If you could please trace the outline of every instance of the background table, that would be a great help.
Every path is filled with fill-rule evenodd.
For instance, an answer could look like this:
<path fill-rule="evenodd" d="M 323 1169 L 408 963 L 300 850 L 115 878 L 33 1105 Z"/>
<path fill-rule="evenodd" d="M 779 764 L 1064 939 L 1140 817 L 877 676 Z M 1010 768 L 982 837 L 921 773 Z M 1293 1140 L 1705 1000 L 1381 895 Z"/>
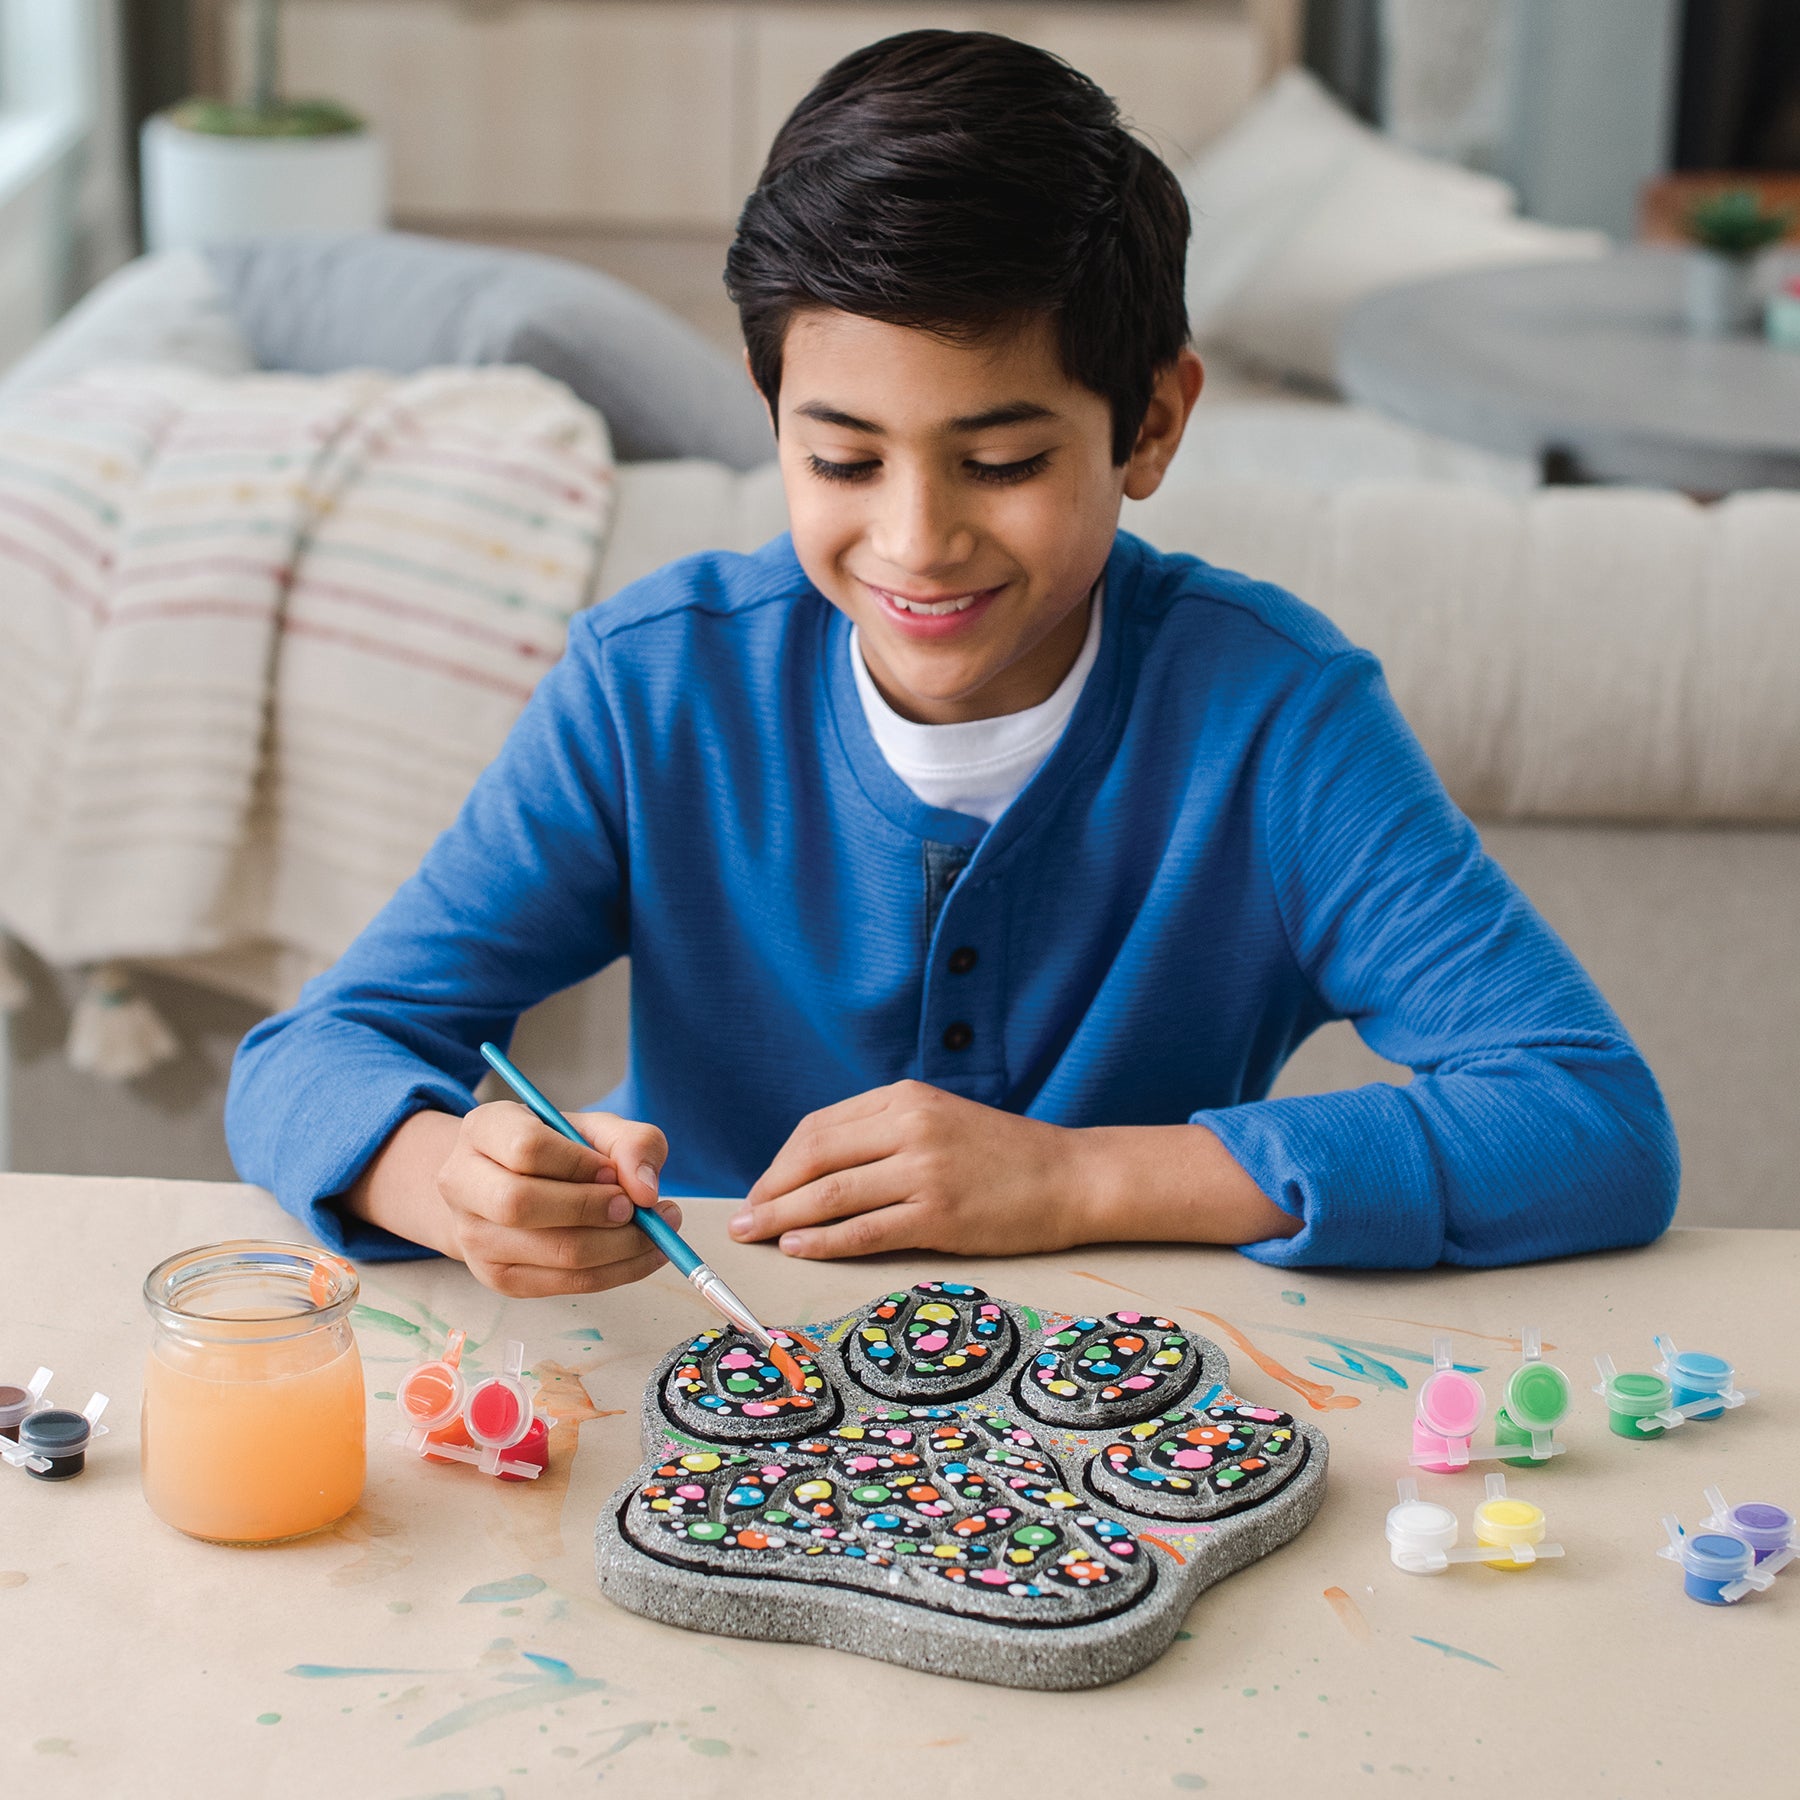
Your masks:
<path fill-rule="evenodd" d="M 1240 1391 L 1314 1419 L 1331 1437 L 1330 1483 L 1321 1515 L 1295 1543 L 1202 1596 L 1167 1655 L 1126 1683 L 1076 1695 L 1024 1693 L 936 1678 L 827 1651 L 694 1635 L 621 1613 L 597 1595 L 591 1527 L 607 1496 L 639 1461 L 637 1406 L 646 1374 L 667 1347 L 707 1318 L 671 1273 L 591 1300 L 504 1301 L 444 1261 L 365 1269 L 358 1332 L 371 1390 L 370 1482 L 361 1506 L 330 1533 L 259 1552 L 198 1544 L 163 1527 L 144 1507 L 135 1470 L 144 1273 L 166 1253 L 225 1236 L 296 1234 L 261 1191 L 220 1185 L 0 1176 L 8 1291 L 0 1317 L 0 1379 L 49 1363 L 64 1403 L 108 1391 L 111 1428 L 78 1481 L 54 1487 L 0 1467 L 0 1791 L 21 1796 L 345 1796 L 352 1800 L 588 1793 L 796 1797 L 850 1779 L 879 1794 L 1354 1794 L 1767 1796 L 1792 1794 L 1800 1575 L 1726 1610 L 1688 1602 L 1675 1567 L 1654 1557 L 1664 1511 L 1697 1524 L 1709 1482 L 1736 1499 L 1800 1500 L 1800 1368 L 1794 1356 L 1800 1233 L 1681 1231 L 1645 1251 L 1507 1271 L 1402 1276 L 1280 1273 L 1223 1250 L 1129 1248 L 956 1265 L 931 1257 L 808 1265 L 729 1245 L 717 1203 L 691 1203 L 692 1237 L 769 1319 L 827 1318 L 904 1282 L 953 1273 L 1004 1297 L 1081 1312 L 1153 1303 L 1226 1346 Z M 1567 1560 L 1510 1575 L 1475 1567 L 1410 1578 L 1389 1566 L 1381 1527 L 1408 1449 L 1412 1396 L 1440 1325 L 1498 1394 L 1518 1325 L 1537 1323 L 1578 1388 L 1566 1458 L 1508 1480 L 1544 1505 Z M 445 1322 L 484 1342 L 523 1337 L 556 1419 L 551 1474 L 520 1486 L 410 1460 L 384 1442 L 395 1376 L 441 1344 Z M 1596 1351 L 1644 1367 L 1654 1330 L 1733 1357 L 1762 1396 L 1742 1411 L 1635 1446 L 1611 1437 L 1589 1385 Z M 1466 1522 L 1483 1489 L 1472 1475 L 1420 1478 Z"/>
<path fill-rule="evenodd" d="M 1596 259 L 1483 270 L 1417 283 L 1373 295 L 1352 308 L 1339 338 L 1337 375 L 1347 395 L 1420 427 L 1507 453 L 1554 459 L 1576 478 L 1670 486 L 1708 495 L 1755 487 L 1800 487 L 1800 355 L 1753 336 L 1712 339 L 1691 336 L 1681 323 L 1684 254 L 1674 250 L 1632 250 Z"/>

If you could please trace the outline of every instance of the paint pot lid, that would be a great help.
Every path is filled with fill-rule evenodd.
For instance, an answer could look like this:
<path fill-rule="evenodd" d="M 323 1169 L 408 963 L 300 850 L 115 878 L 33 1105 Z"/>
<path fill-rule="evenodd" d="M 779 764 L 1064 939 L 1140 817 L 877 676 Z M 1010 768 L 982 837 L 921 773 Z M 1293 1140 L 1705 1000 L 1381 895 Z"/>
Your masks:
<path fill-rule="evenodd" d="M 1514 1423 L 1525 1430 L 1550 1431 L 1567 1413 L 1570 1401 L 1570 1383 L 1562 1370 L 1541 1361 L 1530 1361 L 1523 1364 L 1512 1373 L 1507 1384 L 1504 1402 L 1505 1409 Z"/>
<path fill-rule="evenodd" d="M 1547 1527 L 1546 1518 L 1541 1509 L 1531 1502 L 1502 1495 L 1482 1502 L 1475 1511 L 1476 1538 L 1485 1543 L 1504 1546 L 1535 1544 L 1543 1540 Z"/>
<path fill-rule="evenodd" d="M 477 1444 L 496 1450 L 505 1450 L 521 1442 L 530 1432 L 533 1419 L 532 1395 L 515 1375 L 501 1374 L 487 1377 L 475 1385 L 468 1397 L 465 1416 L 470 1437 Z"/>
<path fill-rule="evenodd" d="M 1730 1518 L 1733 1525 L 1755 1532 L 1791 1532 L 1795 1524 L 1794 1515 L 1781 1507 L 1766 1503 L 1742 1503 L 1731 1508 Z"/>
<path fill-rule="evenodd" d="M 19 1444 L 38 1454 L 53 1457 L 65 1456 L 85 1448 L 92 1434 L 92 1427 L 88 1418 L 81 1413 L 65 1408 L 48 1408 L 29 1415 L 19 1426 Z"/>
<path fill-rule="evenodd" d="M 1687 1351 L 1678 1353 L 1666 1366 L 1666 1373 L 1684 1386 L 1720 1392 L 1729 1387 L 1734 1373 L 1733 1365 L 1721 1358 L 1707 1353 Z"/>
<path fill-rule="evenodd" d="M 396 1402 L 412 1426 L 426 1430 L 435 1429 L 457 1416 L 463 1407 L 464 1383 L 460 1370 L 448 1360 L 440 1359 L 414 1366 L 401 1380 L 396 1389 Z"/>
<path fill-rule="evenodd" d="M 1430 1430 L 1447 1438 L 1466 1438 L 1472 1435 L 1485 1410 L 1485 1396 L 1480 1384 L 1468 1373 L 1452 1368 L 1439 1368 L 1426 1378 L 1418 1393 L 1417 1416 Z"/>
<path fill-rule="evenodd" d="M 1444 1551 L 1455 1545 L 1458 1534 L 1458 1521 L 1452 1510 L 1434 1503 L 1415 1499 L 1397 1504 L 1387 1514 L 1385 1532 L 1388 1542 L 1397 1548 Z"/>
<path fill-rule="evenodd" d="M 1731 1581 L 1746 1573 L 1753 1565 L 1754 1553 L 1751 1547 L 1740 1539 L 1719 1533 L 1704 1533 L 1683 1539 L 1681 1550 L 1681 1563 L 1686 1572 L 1706 1580 Z"/>
<path fill-rule="evenodd" d="M 1615 1372 L 1606 1382 L 1606 1399 L 1611 1410 L 1633 1416 L 1643 1416 L 1661 1410 L 1668 1405 L 1671 1391 L 1669 1382 L 1661 1375 L 1640 1371 Z"/>
<path fill-rule="evenodd" d="M 17 1425 L 34 1407 L 33 1399 L 26 1388 L 3 1384 L 0 1388 L 0 1427 L 10 1428 Z"/>

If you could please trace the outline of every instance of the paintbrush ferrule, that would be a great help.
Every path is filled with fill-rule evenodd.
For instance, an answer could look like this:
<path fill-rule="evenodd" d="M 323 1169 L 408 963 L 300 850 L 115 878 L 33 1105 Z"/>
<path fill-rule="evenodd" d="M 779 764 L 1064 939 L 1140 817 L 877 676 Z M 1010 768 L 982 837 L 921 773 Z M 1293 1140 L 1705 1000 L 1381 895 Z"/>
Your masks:
<path fill-rule="evenodd" d="M 694 1290 L 738 1329 L 754 1341 L 766 1352 L 775 1348 L 774 1338 L 716 1272 L 703 1262 L 695 1267 L 687 1277 Z"/>

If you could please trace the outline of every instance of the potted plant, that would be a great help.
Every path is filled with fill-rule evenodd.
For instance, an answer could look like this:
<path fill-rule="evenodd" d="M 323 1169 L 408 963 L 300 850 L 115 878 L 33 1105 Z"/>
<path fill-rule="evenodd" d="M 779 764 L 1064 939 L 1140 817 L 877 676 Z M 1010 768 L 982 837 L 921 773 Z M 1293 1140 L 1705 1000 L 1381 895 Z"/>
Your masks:
<path fill-rule="evenodd" d="M 1733 189 L 1701 201 L 1687 214 L 1686 229 L 1696 248 L 1689 254 L 1685 292 L 1688 329 L 1703 335 L 1724 336 L 1747 329 L 1755 316 L 1751 277 L 1755 255 L 1784 236 L 1791 221 L 1788 214 L 1765 208 L 1751 189 Z"/>
<path fill-rule="evenodd" d="M 295 230 L 364 230 L 380 228 L 386 218 L 386 161 L 382 143 L 353 112 L 332 102 L 282 100 L 279 89 L 277 0 L 254 0 L 251 40 L 251 88 L 247 103 L 193 97 L 146 121 L 140 142 L 145 248 L 160 250 Z"/>

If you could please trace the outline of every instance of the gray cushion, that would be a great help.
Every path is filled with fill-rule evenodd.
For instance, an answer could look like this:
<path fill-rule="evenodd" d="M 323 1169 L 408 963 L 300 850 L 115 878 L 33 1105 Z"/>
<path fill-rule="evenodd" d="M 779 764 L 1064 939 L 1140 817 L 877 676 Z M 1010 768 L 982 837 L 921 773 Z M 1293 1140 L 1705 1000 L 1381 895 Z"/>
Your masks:
<path fill-rule="evenodd" d="M 650 298 L 599 272 L 547 256 L 386 232 L 361 234 L 296 234 L 213 246 L 205 252 L 260 368 L 310 373 L 365 366 L 404 374 L 437 365 L 524 364 L 561 381 L 604 415 L 621 462 L 701 456 L 744 470 L 770 460 L 775 450 L 763 407 L 742 368 Z"/>

